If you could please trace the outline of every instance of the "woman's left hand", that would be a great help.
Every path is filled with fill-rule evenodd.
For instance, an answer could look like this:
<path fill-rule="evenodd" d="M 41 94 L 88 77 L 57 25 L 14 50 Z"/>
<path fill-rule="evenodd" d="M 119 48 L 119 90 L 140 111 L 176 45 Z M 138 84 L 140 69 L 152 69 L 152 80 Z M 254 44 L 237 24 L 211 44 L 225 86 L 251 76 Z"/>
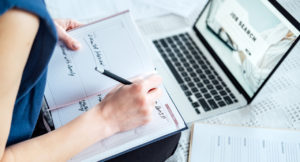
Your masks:
<path fill-rule="evenodd" d="M 67 32 L 67 31 L 81 26 L 84 25 L 74 20 L 70 19 L 55 19 L 54 21 L 58 34 L 58 36 L 59 40 L 63 41 L 69 49 L 74 50 L 78 50 L 80 47 L 80 43 L 69 35 Z"/>

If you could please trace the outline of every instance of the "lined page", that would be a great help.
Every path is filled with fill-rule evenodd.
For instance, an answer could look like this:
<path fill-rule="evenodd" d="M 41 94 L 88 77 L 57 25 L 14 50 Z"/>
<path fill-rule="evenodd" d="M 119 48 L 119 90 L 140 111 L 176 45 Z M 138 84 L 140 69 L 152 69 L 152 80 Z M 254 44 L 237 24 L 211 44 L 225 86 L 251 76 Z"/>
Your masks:
<path fill-rule="evenodd" d="M 207 162 L 300 162 L 300 140 L 299 138 L 300 132 L 298 131 L 281 130 L 271 129 L 243 127 L 212 125 L 197 123 L 194 126 L 192 138 L 192 143 L 190 153 L 190 162 L 196 162 L 200 161 Z"/>

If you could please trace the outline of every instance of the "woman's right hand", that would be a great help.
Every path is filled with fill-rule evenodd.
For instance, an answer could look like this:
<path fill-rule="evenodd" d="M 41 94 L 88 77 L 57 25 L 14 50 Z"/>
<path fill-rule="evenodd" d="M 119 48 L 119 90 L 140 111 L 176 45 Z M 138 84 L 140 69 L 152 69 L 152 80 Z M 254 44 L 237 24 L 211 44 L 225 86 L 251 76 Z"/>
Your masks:
<path fill-rule="evenodd" d="M 124 131 L 132 129 L 145 124 L 151 121 L 152 114 L 155 104 L 156 100 L 161 96 L 162 91 L 157 87 L 161 84 L 162 80 L 160 76 L 153 74 L 145 79 L 141 80 L 134 81 L 132 85 L 126 85 L 119 87 L 115 88 L 97 105 L 98 111 L 103 119 L 108 123 L 111 130 L 115 133 Z"/>

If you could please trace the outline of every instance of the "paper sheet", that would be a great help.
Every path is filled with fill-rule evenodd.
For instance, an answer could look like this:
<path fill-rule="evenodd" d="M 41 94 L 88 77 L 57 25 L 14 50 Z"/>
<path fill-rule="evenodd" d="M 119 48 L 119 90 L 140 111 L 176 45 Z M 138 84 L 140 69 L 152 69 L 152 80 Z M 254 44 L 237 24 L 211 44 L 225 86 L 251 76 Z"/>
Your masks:
<path fill-rule="evenodd" d="M 113 87 L 118 83 L 96 71 L 95 69 L 103 67 L 108 70 L 127 79 L 131 78 L 138 75 L 153 72 L 154 68 L 141 38 L 128 12 L 121 13 L 107 18 L 72 31 L 68 33 L 78 40 L 82 46 L 79 51 L 69 51 L 61 42 L 57 45 L 49 64 L 47 81 L 45 93 L 45 97 L 52 114 L 54 124 L 56 129 L 66 124 L 83 113 L 92 108 L 101 101 L 110 90 Z M 172 101 L 167 94 L 163 86 L 161 86 L 163 93 L 162 98 L 158 100 L 153 111 L 153 120 L 148 124 L 126 132 L 120 133 L 99 142 L 90 147 L 74 157 L 70 160 L 76 161 L 80 161 L 84 160 L 95 161 L 103 159 L 151 141 L 158 138 L 185 128 L 185 124 Z"/>
<path fill-rule="evenodd" d="M 256 128 L 237 127 L 231 126 L 211 125 L 196 123 L 193 130 L 191 150 L 189 160 L 191 162 L 205 161 L 216 162 L 264 162 L 268 161 L 277 162 L 298 162 L 300 159 L 300 145 L 299 132 L 297 131 Z"/>
<path fill-rule="evenodd" d="M 144 3 L 148 0 L 91 0 L 87 1 L 83 0 L 46 0 L 47 7 L 52 17 L 57 18 L 70 18 L 78 20 L 83 23 L 87 23 L 100 18 L 108 16 L 121 11 L 129 9 L 132 15 L 135 20 L 140 20 L 169 14 L 169 11 Z"/>
<path fill-rule="evenodd" d="M 161 8 L 169 11 L 178 15 L 182 16 L 186 18 L 189 18 L 195 10 L 200 9 L 198 8 L 203 8 L 207 1 L 208 0 L 148 0 L 147 3 Z"/>
<path fill-rule="evenodd" d="M 130 5 L 130 0 L 87 0 L 89 1 L 83 0 L 45 0 L 46 5 L 50 13 L 53 18 L 69 18 L 81 21 L 83 20 L 85 22 L 84 20 L 92 18 L 97 18 L 97 19 L 111 15 L 124 10 L 129 9 Z"/>
<path fill-rule="evenodd" d="M 131 0 L 131 6 L 130 10 L 132 11 L 132 14 L 135 20 L 142 20 L 150 18 L 162 16 L 171 13 L 166 10 L 160 8 L 147 4 L 147 1 L 149 0 Z"/>

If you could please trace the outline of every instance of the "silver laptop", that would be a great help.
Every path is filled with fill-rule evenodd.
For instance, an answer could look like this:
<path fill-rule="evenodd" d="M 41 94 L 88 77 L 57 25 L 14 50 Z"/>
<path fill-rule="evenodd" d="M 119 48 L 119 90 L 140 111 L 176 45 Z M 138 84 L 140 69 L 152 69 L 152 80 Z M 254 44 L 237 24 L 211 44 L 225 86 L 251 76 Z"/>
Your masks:
<path fill-rule="evenodd" d="M 294 18 L 275 1 L 261 0 L 213 0 L 208 2 L 205 8 L 199 16 L 193 27 L 186 28 L 179 31 L 173 31 L 155 36 L 151 42 L 154 63 L 158 71 L 162 75 L 166 87 L 170 95 L 184 119 L 187 123 L 213 116 L 239 108 L 251 103 L 257 94 L 284 59 L 299 39 L 300 24 Z"/>

